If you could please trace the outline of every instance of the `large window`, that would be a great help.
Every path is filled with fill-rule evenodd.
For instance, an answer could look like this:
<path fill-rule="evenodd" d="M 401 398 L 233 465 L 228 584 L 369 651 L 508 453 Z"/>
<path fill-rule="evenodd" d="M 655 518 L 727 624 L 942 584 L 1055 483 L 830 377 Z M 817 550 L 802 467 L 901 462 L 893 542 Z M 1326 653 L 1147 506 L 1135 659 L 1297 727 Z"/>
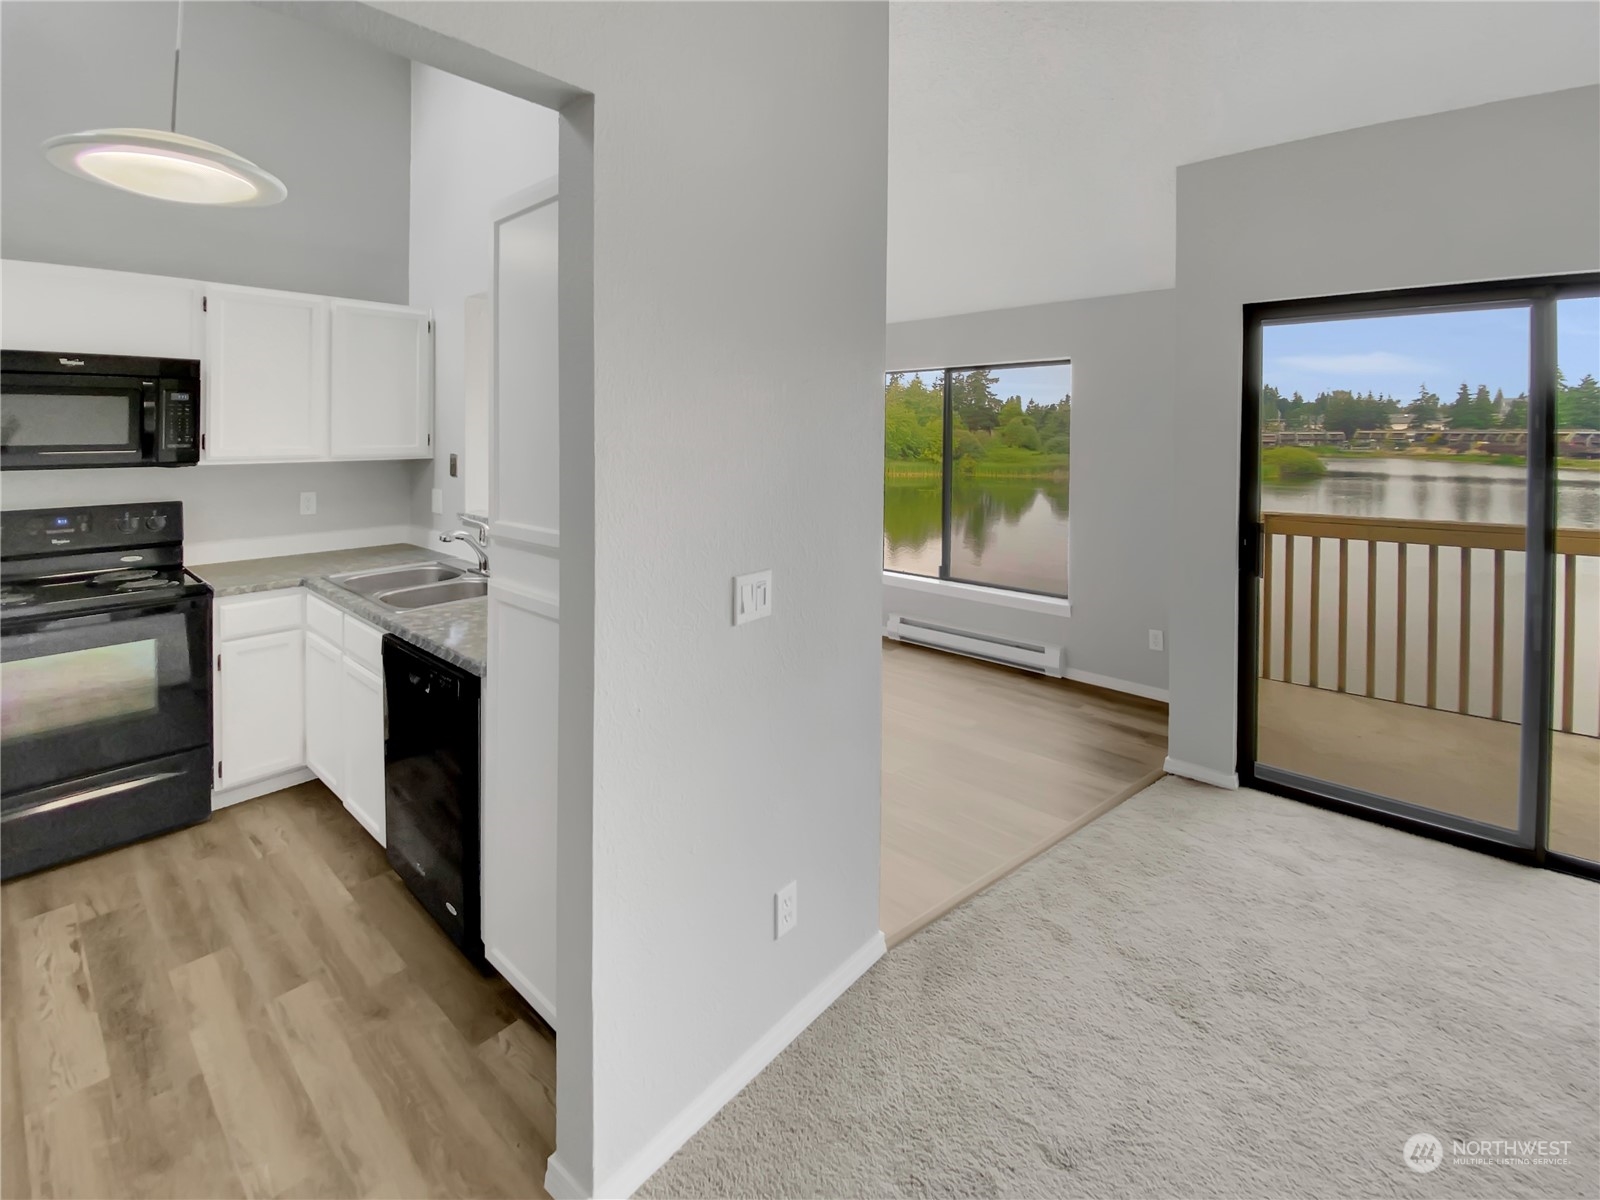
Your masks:
<path fill-rule="evenodd" d="M 886 570 L 1062 597 L 1067 596 L 1071 366 L 1064 362 L 890 373 L 886 378 L 884 566 Z"/>

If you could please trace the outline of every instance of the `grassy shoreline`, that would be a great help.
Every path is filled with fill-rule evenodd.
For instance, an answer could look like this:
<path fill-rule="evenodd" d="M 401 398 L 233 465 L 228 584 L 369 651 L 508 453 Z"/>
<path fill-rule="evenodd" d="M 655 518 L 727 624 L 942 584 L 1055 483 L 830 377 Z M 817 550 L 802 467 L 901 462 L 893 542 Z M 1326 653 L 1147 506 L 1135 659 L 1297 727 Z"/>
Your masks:
<path fill-rule="evenodd" d="M 1348 459 L 1361 460 L 1412 460 L 1446 462 L 1466 462 L 1492 465 L 1525 466 L 1526 458 L 1520 455 L 1493 454 L 1476 451 L 1457 453 L 1445 451 L 1409 451 L 1357 450 L 1326 446 L 1305 447 L 1320 458 L 1334 460 Z M 1563 458 L 1557 457 L 1556 464 L 1559 468 L 1600 473 L 1600 460 Z"/>
<path fill-rule="evenodd" d="M 957 460 L 955 476 L 958 482 L 967 480 L 1064 481 L 1069 475 L 1067 455 L 1043 457 L 1041 462 L 977 462 L 968 467 L 972 460 Z M 942 466 L 938 463 L 915 460 L 885 460 L 885 480 L 921 481 L 938 482 L 942 477 Z"/>

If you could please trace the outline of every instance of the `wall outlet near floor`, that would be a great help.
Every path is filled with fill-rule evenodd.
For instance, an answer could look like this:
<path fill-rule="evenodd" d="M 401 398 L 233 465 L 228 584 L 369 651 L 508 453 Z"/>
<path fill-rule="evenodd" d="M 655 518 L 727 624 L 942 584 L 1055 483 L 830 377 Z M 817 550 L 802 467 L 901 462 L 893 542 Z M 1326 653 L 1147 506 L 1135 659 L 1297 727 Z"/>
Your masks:
<path fill-rule="evenodd" d="M 315 492 L 301 492 L 299 498 L 299 511 L 301 515 L 314 515 L 317 511 L 317 496 Z"/>
<path fill-rule="evenodd" d="M 1164 631 L 1157 629 L 1152 629 L 1148 631 L 1148 643 L 1150 651 L 1164 651 Z"/>
<path fill-rule="evenodd" d="M 775 922 L 774 939 L 780 938 L 793 929 L 797 923 L 797 881 L 792 881 L 775 894 L 775 909 L 774 914 Z"/>
<path fill-rule="evenodd" d="M 734 577 L 734 624 L 739 625 L 772 616 L 772 570 Z"/>
<path fill-rule="evenodd" d="M 441 489 L 436 488 L 431 491 L 431 511 L 435 514 L 442 514 L 443 510 L 443 498 Z"/>

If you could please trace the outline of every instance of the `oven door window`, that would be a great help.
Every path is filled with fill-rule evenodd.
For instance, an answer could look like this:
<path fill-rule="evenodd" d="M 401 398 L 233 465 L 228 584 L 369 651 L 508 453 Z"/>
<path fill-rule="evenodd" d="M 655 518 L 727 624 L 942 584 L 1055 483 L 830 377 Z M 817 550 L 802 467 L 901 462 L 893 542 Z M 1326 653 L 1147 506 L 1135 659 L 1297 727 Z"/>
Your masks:
<path fill-rule="evenodd" d="M 17 792 L 207 744 L 210 738 L 210 680 L 204 606 L 180 604 L 167 609 L 93 614 L 33 622 L 8 622 L 0 649 L 0 774 L 7 799 Z"/>
<path fill-rule="evenodd" d="M 8 375 L 0 398 L 0 452 L 8 462 L 53 464 L 138 462 L 142 455 L 143 390 L 125 380 L 52 377 Z"/>

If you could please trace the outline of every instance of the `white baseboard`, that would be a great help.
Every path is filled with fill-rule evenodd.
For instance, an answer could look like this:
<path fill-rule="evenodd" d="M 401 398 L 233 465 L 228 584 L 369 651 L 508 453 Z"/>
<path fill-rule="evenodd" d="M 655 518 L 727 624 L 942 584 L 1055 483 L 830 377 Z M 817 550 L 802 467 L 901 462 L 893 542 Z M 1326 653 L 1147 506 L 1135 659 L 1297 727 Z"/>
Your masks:
<path fill-rule="evenodd" d="M 559 1150 L 550 1160 L 544 1186 L 554 1200 L 621 1200 L 630 1196 L 808 1026 L 885 954 L 885 937 L 880 930 L 815 987 L 707 1087 L 640 1150 L 590 1192 L 583 1191 L 559 1160 Z"/>
<path fill-rule="evenodd" d="M 530 981 L 495 948 L 486 945 L 485 957 L 542 1018 L 554 1029 L 558 1029 L 556 1021 L 556 1007 L 552 999 Z"/>
<path fill-rule="evenodd" d="M 581 1186 L 561 1162 L 558 1151 L 549 1157 L 544 1182 L 545 1190 L 553 1200 L 589 1200 L 589 1192 Z"/>
<path fill-rule="evenodd" d="M 402 524 L 301 534 L 290 534 L 265 537 L 185 542 L 185 560 L 196 563 L 217 563 L 278 556 L 343 550 L 391 544 L 417 544 L 414 527 Z"/>
<path fill-rule="evenodd" d="M 1239 787 L 1238 774 L 1221 772 L 1169 756 L 1164 761 L 1163 768 L 1167 773 L 1188 778 L 1220 788 L 1232 790 Z"/>
<path fill-rule="evenodd" d="M 1169 690 L 1075 669 L 1068 667 L 1064 673 L 1064 677 L 1069 680 L 1165 703 L 1169 701 Z"/>
<path fill-rule="evenodd" d="M 250 783 L 225 789 L 214 789 L 212 795 L 212 810 L 216 811 L 226 807 L 305 782 L 316 777 L 310 768 L 300 767 Z"/>

